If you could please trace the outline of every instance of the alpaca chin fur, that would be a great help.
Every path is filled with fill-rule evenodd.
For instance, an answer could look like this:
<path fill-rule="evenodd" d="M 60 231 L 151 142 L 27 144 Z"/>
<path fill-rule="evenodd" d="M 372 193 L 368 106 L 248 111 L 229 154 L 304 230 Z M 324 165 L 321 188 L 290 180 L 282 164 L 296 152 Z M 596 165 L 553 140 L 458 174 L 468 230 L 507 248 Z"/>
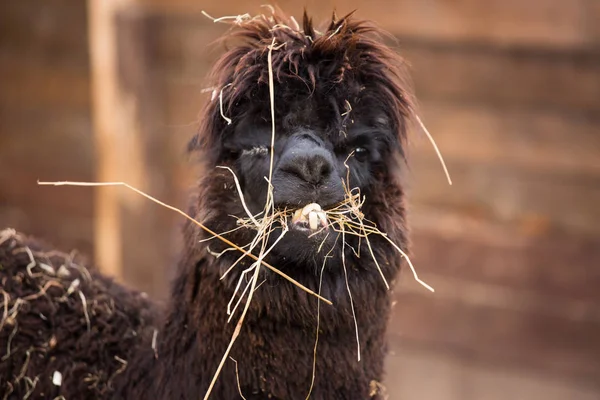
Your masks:
<path fill-rule="evenodd" d="M 236 228 L 236 219 L 246 216 L 230 172 L 215 166 L 228 166 L 239 177 L 246 202 L 252 211 L 262 210 L 266 196 L 269 154 L 272 150 L 275 164 L 285 157 L 283 150 L 301 134 L 323 147 L 332 161 L 332 179 L 346 179 L 366 197 L 361 212 L 403 250 L 408 246 L 403 187 L 398 177 L 403 165 L 407 123 L 413 107 L 410 86 L 405 79 L 402 59 L 383 44 L 377 29 L 350 16 L 335 18 L 320 33 L 306 15 L 299 31 L 293 20 L 278 12 L 272 15 L 238 21 L 226 39 L 236 43 L 215 65 L 211 78 L 219 95 L 204 108 L 201 128 L 189 146 L 190 152 L 199 156 L 205 171 L 190 202 L 189 215 L 219 233 Z M 240 310 L 228 324 L 226 310 L 242 271 L 252 264 L 246 258 L 223 280 L 221 275 L 241 254 L 232 250 L 217 258 L 213 254 L 227 247 L 216 239 L 202 241 L 209 237 L 193 223 L 184 225 L 184 248 L 168 302 L 159 308 L 143 294 L 126 289 L 77 260 L 73 260 L 9 229 L 0 233 L 1 324 L 0 335 L 0 394 L 8 398 L 28 398 L 193 399 L 203 398 L 231 339 Z M 264 267 L 239 336 L 221 372 L 210 395 L 215 399 L 306 399 L 316 364 L 311 399 L 382 399 L 383 362 L 386 352 L 385 333 L 392 300 L 380 274 L 393 286 L 401 266 L 401 257 L 385 239 L 371 234 L 370 242 L 382 272 L 374 263 L 364 241 L 348 235 L 342 247 L 340 238 L 327 240 L 320 252 L 316 242 L 291 231 L 264 260 L 310 289 L 319 293 L 334 305 L 319 304 L 319 342 L 314 359 L 318 300 Z M 281 206 L 293 206 L 285 189 L 289 176 L 275 168 L 273 175 L 274 196 Z M 270 149 L 271 122 L 268 69 L 273 70 L 276 144 Z M 239 246 L 250 242 L 256 232 L 246 227 L 224 235 Z M 330 185 L 319 194 L 323 203 L 339 201 L 341 186 Z M 292 196 L 299 206 L 318 201 L 299 191 Z M 357 145 L 369 149 L 364 159 L 349 158 Z M 51 382 L 56 370 L 63 376 L 60 387 Z M 70 274 L 53 275 L 63 264 Z M 353 316 L 347 285 L 352 293 L 355 311 Z M 360 362 L 358 358 L 355 322 L 358 328 Z"/>

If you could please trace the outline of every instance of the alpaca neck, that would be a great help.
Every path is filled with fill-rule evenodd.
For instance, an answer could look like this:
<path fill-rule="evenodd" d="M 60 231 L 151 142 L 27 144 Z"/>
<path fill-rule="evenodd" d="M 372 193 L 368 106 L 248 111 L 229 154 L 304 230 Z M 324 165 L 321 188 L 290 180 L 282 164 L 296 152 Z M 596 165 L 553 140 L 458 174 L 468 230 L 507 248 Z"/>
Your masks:
<path fill-rule="evenodd" d="M 354 318 L 347 309 L 321 303 L 318 344 L 315 353 L 315 341 L 317 337 L 317 303 L 314 298 L 283 282 L 261 289 L 266 296 L 255 300 L 263 306 L 249 309 L 240 332 L 221 370 L 211 395 L 213 399 L 240 399 L 240 390 L 246 399 L 304 399 L 312 386 L 311 399 L 351 398 L 356 399 L 379 398 L 371 395 L 374 385 L 382 379 L 384 351 L 384 335 L 389 305 L 387 292 L 374 291 L 367 296 L 357 295 L 356 323 L 359 327 L 360 359 L 358 362 L 358 348 Z M 220 281 L 217 268 L 212 268 L 205 259 L 185 266 L 186 273 L 178 278 L 173 288 L 172 299 L 160 337 L 157 358 L 150 362 L 146 380 L 151 376 L 153 385 L 149 390 L 160 398 L 196 398 L 206 392 L 229 346 L 240 312 L 228 324 L 227 305 L 233 293 L 229 286 Z M 287 293 L 297 295 L 296 306 L 276 301 Z M 264 302 L 270 297 L 272 302 Z"/>

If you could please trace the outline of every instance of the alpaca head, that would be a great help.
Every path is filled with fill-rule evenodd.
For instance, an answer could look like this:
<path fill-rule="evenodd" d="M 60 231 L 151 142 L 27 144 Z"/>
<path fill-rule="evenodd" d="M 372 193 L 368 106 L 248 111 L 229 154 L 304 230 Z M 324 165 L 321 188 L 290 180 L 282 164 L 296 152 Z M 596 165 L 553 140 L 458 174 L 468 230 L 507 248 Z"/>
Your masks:
<path fill-rule="evenodd" d="M 212 100 L 206 108 L 200 133 L 192 142 L 191 149 L 200 153 L 205 165 L 205 177 L 201 182 L 197 216 L 218 233 L 236 229 L 236 217 L 246 217 L 246 213 L 230 172 L 216 167 L 228 166 L 238 178 L 246 205 L 253 215 L 264 209 L 268 188 L 267 177 L 271 176 L 274 209 L 300 209 L 308 204 L 316 203 L 325 210 L 344 201 L 348 189 L 356 188 L 365 199 L 361 211 L 400 245 L 405 245 L 403 193 L 398 174 L 402 162 L 407 120 L 411 111 L 411 95 L 404 79 L 402 59 L 384 45 L 377 29 L 352 17 L 336 18 L 322 31 L 313 28 L 312 21 L 305 15 L 302 28 L 292 19 L 276 15 L 272 17 L 263 16 L 238 23 L 228 38 L 238 41 L 217 63 L 213 71 L 215 86 Z M 339 260 L 343 251 L 339 237 L 333 230 L 321 229 L 316 235 L 307 223 L 289 222 L 290 231 L 271 252 L 272 263 L 298 279 L 313 279 L 328 249 L 336 247 L 331 257 Z M 376 252 L 387 275 L 393 278 L 399 264 L 389 245 L 378 241 Z M 249 228 L 230 233 L 226 236 L 240 246 L 249 243 L 255 233 Z M 346 237 L 345 242 L 354 243 L 354 251 L 366 242 Z M 364 261 L 361 268 L 369 269 L 365 278 L 379 276 L 374 268 L 367 268 Z M 342 273 L 339 269 L 331 272 L 331 284 L 336 287 L 335 276 Z M 275 133 L 272 146 L 272 112 L 274 113 Z M 210 243 L 212 251 L 219 251 L 220 244 Z M 347 249 L 349 260 L 357 258 Z M 269 89 L 273 88 L 273 108 Z M 268 83 L 271 69 L 273 84 Z M 270 173 L 271 157 L 274 167 Z"/>

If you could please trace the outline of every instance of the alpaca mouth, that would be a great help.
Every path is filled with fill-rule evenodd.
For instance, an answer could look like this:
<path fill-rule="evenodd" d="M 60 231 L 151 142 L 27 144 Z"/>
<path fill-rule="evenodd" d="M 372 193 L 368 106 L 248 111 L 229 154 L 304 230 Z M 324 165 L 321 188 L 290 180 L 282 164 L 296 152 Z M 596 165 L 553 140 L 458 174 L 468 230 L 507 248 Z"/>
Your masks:
<path fill-rule="evenodd" d="M 291 220 L 290 228 L 299 231 L 311 234 L 316 232 L 328 230 L 329 226 L 327 221 L 326 212 L 322 210 L 321 206 L 316 203 L 311 203 L 295 211 Z"/>

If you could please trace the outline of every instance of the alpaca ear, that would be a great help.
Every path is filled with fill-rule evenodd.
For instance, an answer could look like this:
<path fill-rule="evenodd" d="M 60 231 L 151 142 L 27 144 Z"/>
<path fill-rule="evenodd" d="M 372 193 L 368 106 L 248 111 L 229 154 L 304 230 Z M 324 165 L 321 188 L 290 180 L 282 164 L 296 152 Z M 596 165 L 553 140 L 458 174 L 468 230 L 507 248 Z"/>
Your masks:
<path fill-rule="evenodd" d="M 197 151 L 203 148 L 203 142 L 199 134 L 195 134 L 188 142 L 187 147 L 186 146 L 187 153 L 192 153 Z"/>
<path fill-rule="evenodd" d="M 315 38 L 315 32 L 313 26 L 313 22 L 311 18 L 308 15 L 306 8 L 305 8 L 303 16 L 303 26 L 304 34 L 308 36 L 313 39 Z"/>
<path fill-rule="evenodd" d="M 335 7 L 332 13 L 332 15 L 331 22 L 329 26 L 328 31 L 335 31 L 336 27 L 336 25 L 338 22 L 337 11 L 336 13 Z"/>

